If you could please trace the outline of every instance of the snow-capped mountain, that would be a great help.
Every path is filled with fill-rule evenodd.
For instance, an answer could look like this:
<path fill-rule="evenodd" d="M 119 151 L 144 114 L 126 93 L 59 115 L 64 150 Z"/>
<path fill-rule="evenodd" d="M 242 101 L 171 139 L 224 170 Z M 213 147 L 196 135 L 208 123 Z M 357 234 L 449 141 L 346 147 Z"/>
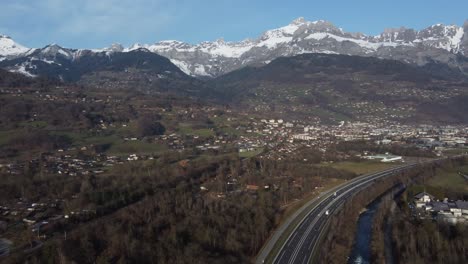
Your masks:
<path fill-rule="evenodd" d="M 23 57 L 27 57 L 31 60 L 39 60 L 61 64 L 57 60 L 67 59 L 76 60 L 89 54 L 100 53 L 110 54 L 145 49 L 149 51 L 168 58 L 184 72 L 190 75 L 200 77 L 216 77 L 248 65 L 263 65 L 279 57 L 290 56 L 307 53 L 319 53 L 367 56 L 398 60 L 413 64 L 422 65 L 432 62 L 440 62 L 456 68 L 468 69 L 466 59 L 460 60 L 460 55 L 468 57 L 468 21 L 462 26 L 437 24 L 419 31 L 402 27 L 397 29 L 387 29 L 382 33 L 376 36 L 370 36 L 360 33 L 347 32 L 327 21 L 322 20 L 311 22 L 299 17 L 286 26 L 267 31 L 257 38 L 236 42 L 227 42 L 221 39 L 211 42 L 204 42 L 194 45 L 174 40 L 163 41 L 152 44 L 135 44 L 126 48 L 119 44 L 114 44 L 107 48 L 95 50 L 66 49 L 56 45 L 50 45 L 40 49 L 28 49 L 5 37 L 0 37 L 0 61 Z M 14 71 L 27 72 L 27 66 L 23 60 L 20 64 L 2 63 L 2 66 Z"/>
<path fill-rule="evenodd" d="M 17 43 L 8 36 L 2 35 L 0 35 L 0 60 L 10 57 L 18 56 L 18 55 L 27 53 L 30 49 L 23 46 Z"/>
<path fill-rule="evenodd" d="M 468 33 L 468 24 L 464 28 L 453 25 L 449 26 L 438 24 L 419 31 L 403 28 L 385 30 L 382 34 L 375 36 L 368 36 L 364 34 L 346 32 L 327 21 L 307 21 L 302 18 L 298 18 L 288 25 L 283 27 L 267 31 L 255 40 L 246 40 L 239 42 L 226 42 L 221 39 L 213 42 L 204 42 L 197 45 L 192 45 L 177 41 L 164 41 L 149 45 L 135 45 L 127 49 L 144 48 L 169 58 L 175 64 L 188 74 L 195 76 L 208 76 L 215 77 L 247 65 L 268 63 L 273 59 L 283 56 L 292 56 L 305 53 L 322 53 L 370 56 L 400 60 L 421 65 L 431 61 L 437 61 L 450 64 L 456 64 L 456 54 L 468 54 Z"/>

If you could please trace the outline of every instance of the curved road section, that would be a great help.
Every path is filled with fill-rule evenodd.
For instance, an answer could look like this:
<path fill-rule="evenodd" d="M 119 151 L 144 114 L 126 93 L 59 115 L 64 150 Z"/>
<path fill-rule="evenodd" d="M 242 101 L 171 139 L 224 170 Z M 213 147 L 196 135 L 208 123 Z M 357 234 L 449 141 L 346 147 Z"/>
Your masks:
<path fill-rule="evenodd" d="M 318 245 L 322 231 L 324 231 L 329 215 L 333 214 L 343 203 L 353 195 L 372 184 L 375 180 L 389 176 L 418 165 L 414 163 L 362 176 L 336 188 L 326 194 L 320 201 L 314 200 L 303 207 L 282 225 L 265 246 L 257 257 L 256 263 L 265 263 L 268 256 L 282 234 L 292 222 L 294 218 L 298 217 L 301 211 L 306 209 L 315 203 L 315 205 L 304 217 L 291 233 L 271 263 L 280 264 L 306 264 L 310 262 L 313 253 Z"/>

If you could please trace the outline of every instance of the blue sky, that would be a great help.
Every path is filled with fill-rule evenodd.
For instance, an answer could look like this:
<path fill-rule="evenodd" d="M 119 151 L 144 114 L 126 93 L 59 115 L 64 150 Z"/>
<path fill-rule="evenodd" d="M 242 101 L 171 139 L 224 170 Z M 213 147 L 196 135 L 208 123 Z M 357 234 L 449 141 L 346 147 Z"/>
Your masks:
<path fill-rule="evenodd" d="M 117 41 L 127 46 L 134 43 L 153 43 L 160 40 L 175 39 L 191 43 L 222 38 L 229 41 L 236 41 L 251 37 L 256 37 L 266 30 L 286 25 L 297 17 L 304 17 L 308 20 L 328 20 L 347 31 L 358 31 L 368 34 L 379 34 L 384 28 L 404 26 L 419 29 L 438 23 L 462 25 L 468 17 L 468 1 L 464 0 L 441 1 L 437 0 L 394 0 L 390 1 L 364 0 L 330 0 L 324 1 L 300 0 L 128 0 L 0 0 L 0 34 L 9 35 L 18 42 L 29 47 L 41 47 L 53 42 L 66 47 L 81 48 L 98 48 L 107 46 Z"/>

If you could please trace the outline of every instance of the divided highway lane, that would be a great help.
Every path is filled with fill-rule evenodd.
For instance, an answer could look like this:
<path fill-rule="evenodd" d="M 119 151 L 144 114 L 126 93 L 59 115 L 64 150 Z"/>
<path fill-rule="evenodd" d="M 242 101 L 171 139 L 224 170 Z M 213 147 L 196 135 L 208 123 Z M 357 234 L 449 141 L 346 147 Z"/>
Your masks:
<path fill-rule="evenodd" d="M 410 164 L 390 169 L 380 172 L 363 176 L 356 179 L 336 190 L 336 192 L 330 194 L 313 208 L 303 219 L 296 228 L 290 235 L 281 249 L 273 261 L 273 263 L 284 264 L 290 264 L 297 263 L 302 264 L 309 263 L 311 255 L 315 248 L 328 218 L 327 209 L 330 215 L 350 197 L 357 192 L 372 184 L 374 180 L 391 175 L 403 170 L 416 166 L 416 164 Z"/>

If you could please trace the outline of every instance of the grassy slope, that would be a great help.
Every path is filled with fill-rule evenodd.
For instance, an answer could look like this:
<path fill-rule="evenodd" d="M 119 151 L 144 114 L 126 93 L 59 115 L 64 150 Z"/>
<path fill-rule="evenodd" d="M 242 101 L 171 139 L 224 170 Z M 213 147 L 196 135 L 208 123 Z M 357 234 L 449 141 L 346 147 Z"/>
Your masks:
<path fill-rule="evenodd" d="M 460 171 L 468 173 L 468 166 L 465 166 L 451 170 L 438 170 L 436 176 L 431 179 L 427 184 L 437 187 L 441 187 L 441 188 L 463 192 L 468 192 L 468 182 L 461 176 L 457 173 Z"/>

